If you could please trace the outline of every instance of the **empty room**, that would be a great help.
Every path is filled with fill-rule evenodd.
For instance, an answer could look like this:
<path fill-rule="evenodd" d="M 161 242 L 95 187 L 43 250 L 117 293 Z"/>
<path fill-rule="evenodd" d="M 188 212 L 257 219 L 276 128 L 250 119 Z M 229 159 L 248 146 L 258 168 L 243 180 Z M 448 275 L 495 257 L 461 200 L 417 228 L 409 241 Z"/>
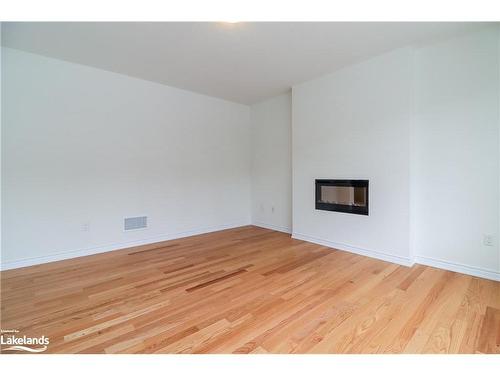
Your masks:
<path fill-rule="evenodd" d="M 326 354 L 500 354 L 500 28 L 498 23 L 482 22 L 1 22 L 1 186 L 2 190 L 1 297 L 2 354 L 111 353 Z"/>

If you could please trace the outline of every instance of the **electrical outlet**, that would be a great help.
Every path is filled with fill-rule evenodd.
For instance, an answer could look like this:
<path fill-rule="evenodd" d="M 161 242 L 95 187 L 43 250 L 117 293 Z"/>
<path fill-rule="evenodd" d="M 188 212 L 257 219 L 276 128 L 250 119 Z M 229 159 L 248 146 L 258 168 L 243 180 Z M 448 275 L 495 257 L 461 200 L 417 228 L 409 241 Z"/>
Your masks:
<path fill-rule="evenodd" d="M 484 246 L 494 246 L 494 236 L 489 234 L 485 234 L 483 237 L 483 242 Z"/>

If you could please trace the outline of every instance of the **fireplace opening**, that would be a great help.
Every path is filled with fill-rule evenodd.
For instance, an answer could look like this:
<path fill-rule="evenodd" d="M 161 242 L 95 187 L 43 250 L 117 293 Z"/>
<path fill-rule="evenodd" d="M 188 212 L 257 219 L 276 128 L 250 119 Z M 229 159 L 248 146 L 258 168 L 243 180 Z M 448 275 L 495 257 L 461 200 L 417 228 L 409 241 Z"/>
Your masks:
<path fill-rule="evenodd" d="M 368 180 L 341 180 L 315 179 L 316 186 L 315 205 L 316 209 L 321 210 L 333 211 L 365 215 L 368 215 Z"/>

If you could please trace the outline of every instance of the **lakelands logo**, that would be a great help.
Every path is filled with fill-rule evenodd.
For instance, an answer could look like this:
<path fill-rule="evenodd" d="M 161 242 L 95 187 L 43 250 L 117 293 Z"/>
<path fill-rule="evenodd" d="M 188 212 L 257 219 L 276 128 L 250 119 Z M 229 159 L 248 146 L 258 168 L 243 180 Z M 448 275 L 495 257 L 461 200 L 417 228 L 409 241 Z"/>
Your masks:
<path fill-rule="evenodd" d="M 33 353 L 37 353 L 44 352 L 47 348 L 49 344 L 49 338 L 44 336 L 38 337 L 32 337 L 24 335 L 22 336 L 16 336 L 20 332 L 17 330 L 3 330 L 2 328 L 0 337 L 1 351 L 25 351 Z"/>

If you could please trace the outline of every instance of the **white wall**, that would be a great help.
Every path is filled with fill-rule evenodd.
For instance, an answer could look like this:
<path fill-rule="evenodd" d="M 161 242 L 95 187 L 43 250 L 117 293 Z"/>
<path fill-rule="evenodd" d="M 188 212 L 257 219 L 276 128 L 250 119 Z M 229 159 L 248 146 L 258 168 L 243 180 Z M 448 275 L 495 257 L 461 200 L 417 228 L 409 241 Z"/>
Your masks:
<path fill-rule="evenodd" d="M 295 237 L 405 264 L 416 262 L 488 278 L 500 280 L 500 195 L 500 36 L 498 28 L 494 27 L 422 46 L 392 52 L 293 88 L 293 149 L 293 229 Z M 369 217 L 314 210 L 314 178 L 365 178 L 370 180 L 370 213 Z M 483 240 L 485 233 L 494 236 L 494 246 L 485 246 Z"/>
<path fill-rule="evenodd" d="M 464 265 L 472 270 L 500 271 L 498 239 L 499 235 L 499 79 L 499 35 L 497 29 L 490 29 L 424 46 L 416 51 L 416 107 L 413 166 L 414 182 L 414 251 L 418 261 L 426 263 L 437 260 L 448 263 L 440 266 Z M 483 246 L 483 234 L 494 235 L 494 246 Z"/>
<path fill-rule="evenodd" d="M 291 173 L 291 93 L 278 96 L 261 103 L 254 105 L 250 108 L 252 141 L 252 222 L 256 225 L 287 232 L 291 232 L 292 225 L 291 210 L 292 197 L 291 192 L 292 188 Z"/>
<path fill-rule="evenodd" d="M 118 248 L 126 246 L 250 223 L 250 150 L 249 107 L 109 72 L 5 48 L 3 52 L 2 172 L 3 218 L 2 267 L 7 268 Z M 148 214 L 150 227 L 146 230 L 123 233 L 123 217 Z M 90 232 L 82 231 L 84 223 L 90 223 Z"/>
<path fill-rule="evenodd" d="M 385 259 L 404 264 L 410 264 L 409 231 L 409 138 L 412 98 L 412 54 L 410 49 L 401 49 L 347 68 L 330 75 L 293 87 L 293 227 L 294 237 Z M 370 216 L 315 210 L 314 204 L 315 178 L 348 179 L 369 179 Z"/>

